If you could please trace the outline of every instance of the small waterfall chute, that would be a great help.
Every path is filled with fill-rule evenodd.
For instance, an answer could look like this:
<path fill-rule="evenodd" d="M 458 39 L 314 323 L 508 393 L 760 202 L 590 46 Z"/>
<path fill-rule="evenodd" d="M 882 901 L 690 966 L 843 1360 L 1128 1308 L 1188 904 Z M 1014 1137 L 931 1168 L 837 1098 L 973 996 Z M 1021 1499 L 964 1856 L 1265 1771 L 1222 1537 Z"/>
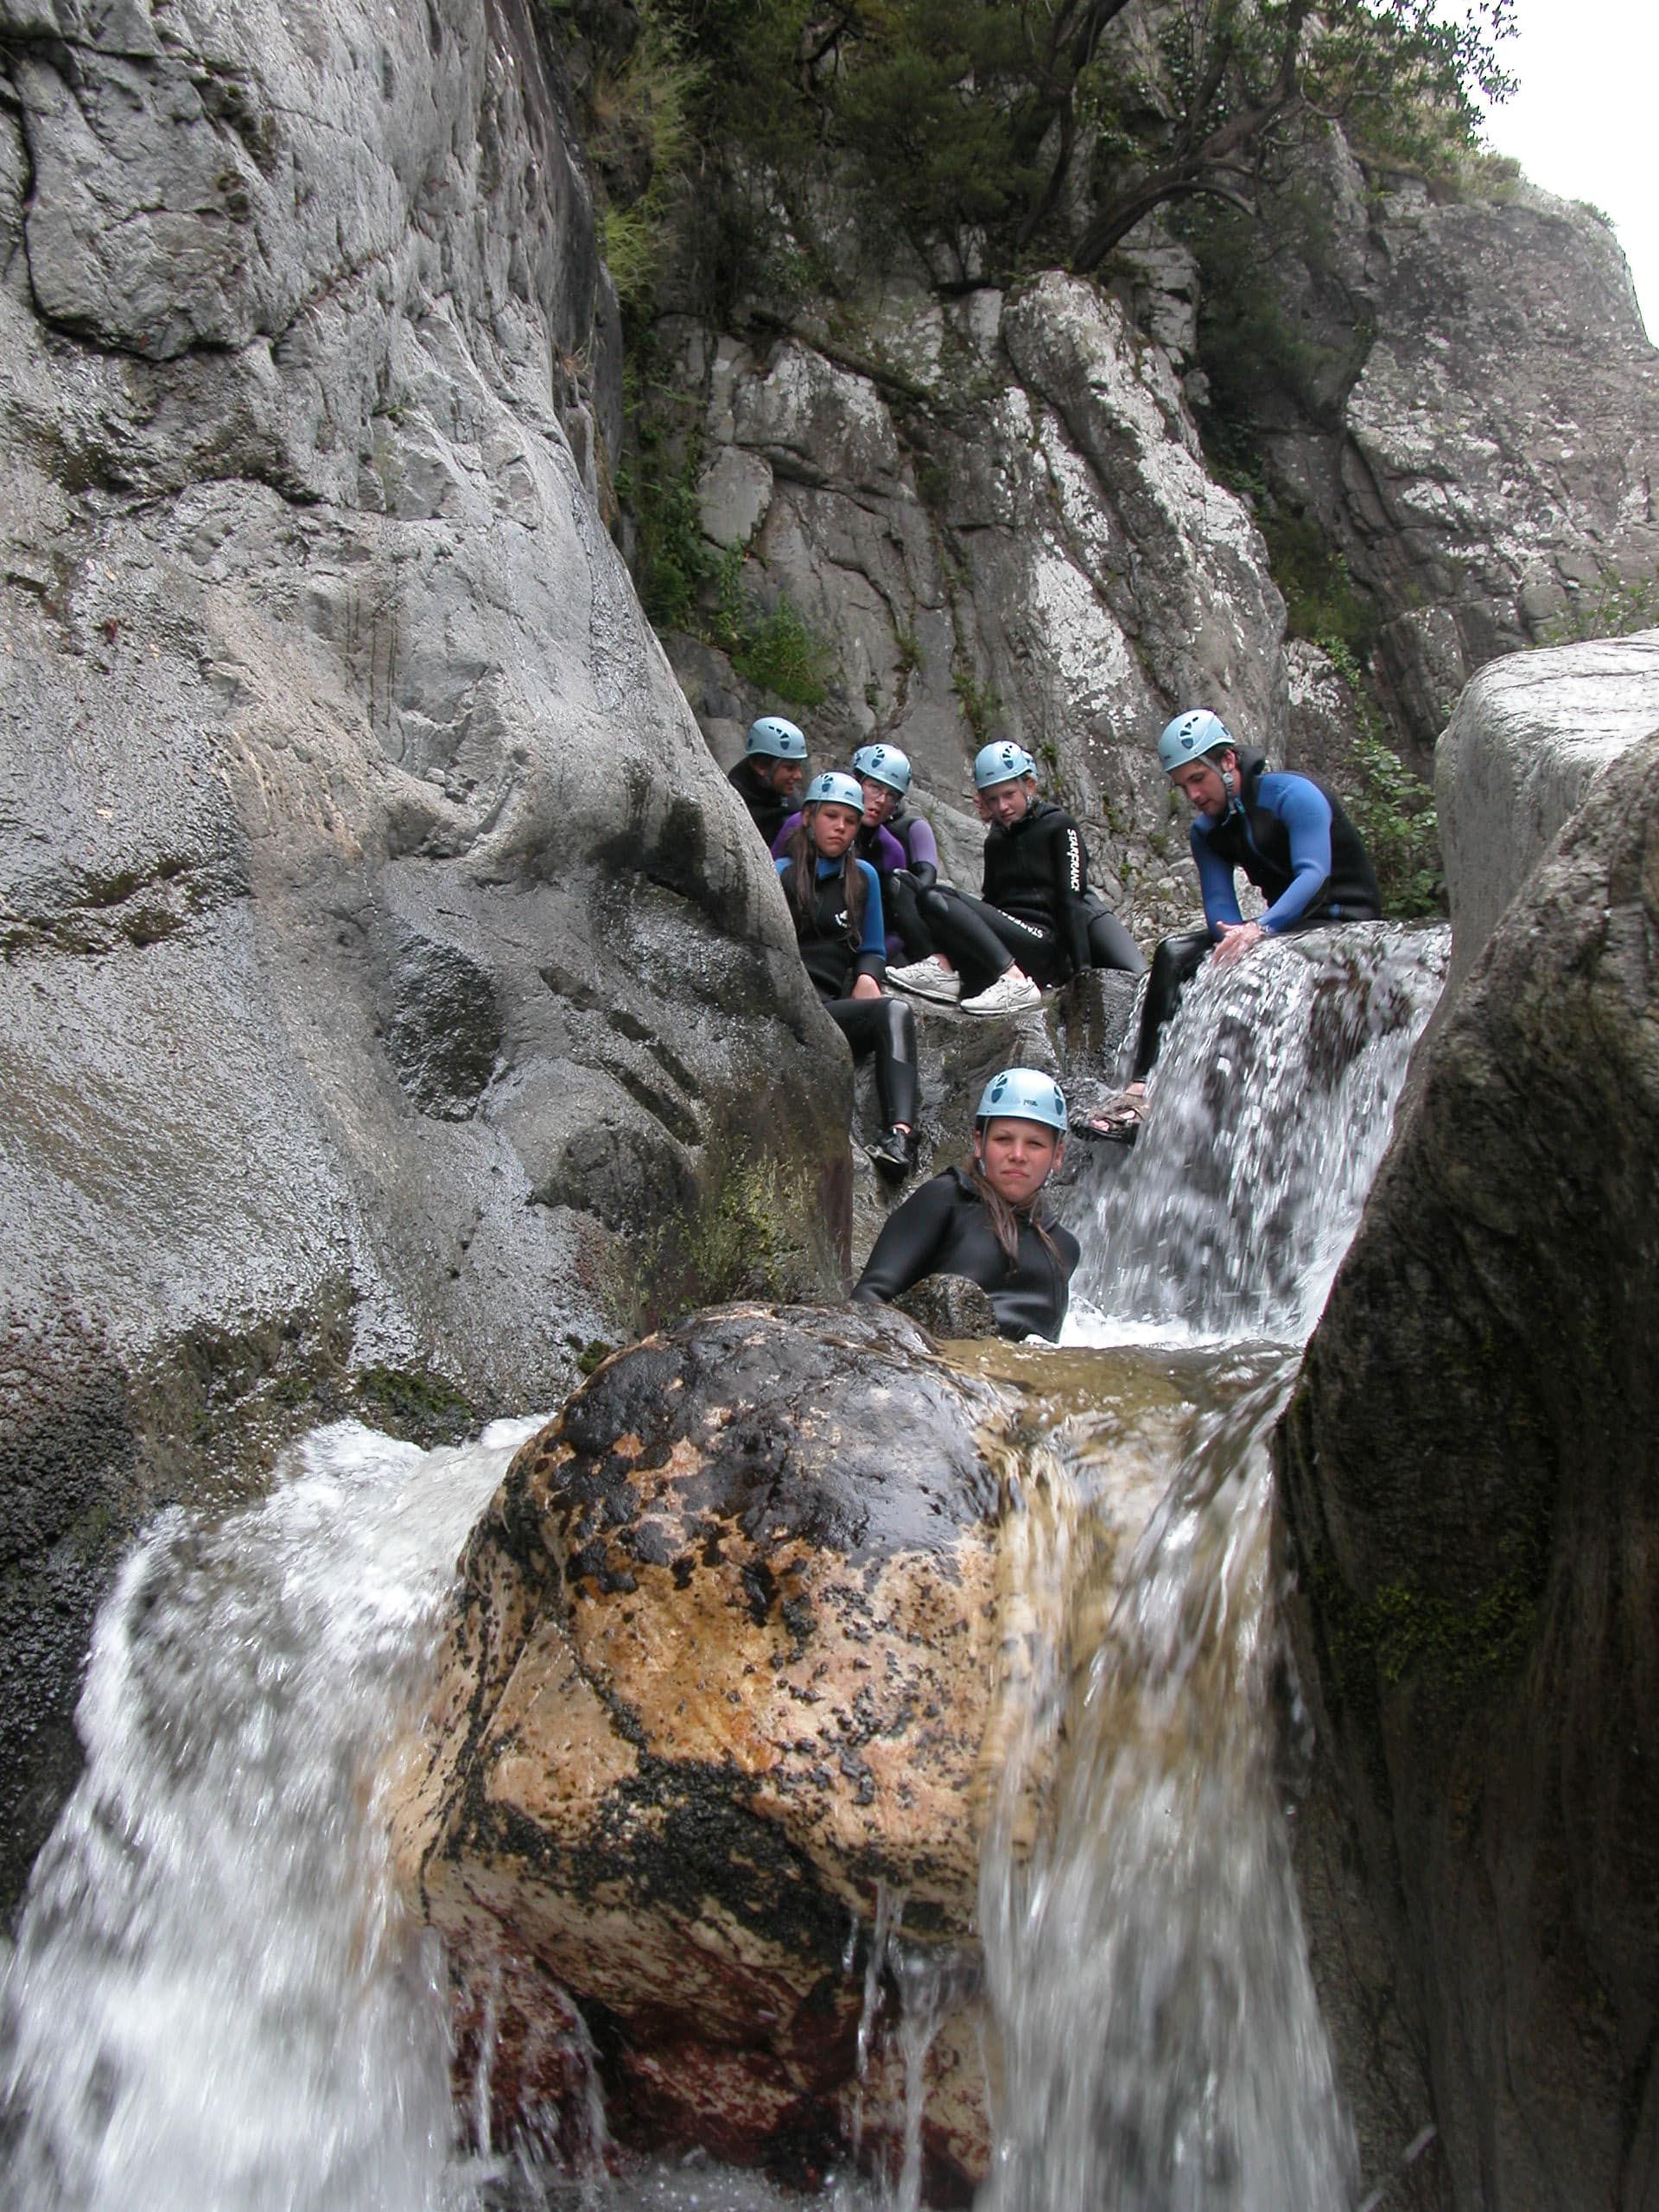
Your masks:
<path fill-rule="evenodd" d="M 1205 1338 L 1262 1338 L 1300 1345 L 1316 1319 L 1389 1141 L 1394 1109 L 1411 1052 L 1439 997 L 1450 944 L 1445 929 L 1366 924 L 1280 938 L 1226 967 L 1204 964 L 1168 1027 L 1151 1082 L 1151 1109 L 1135 1148 L 1120 1171 L 1103 1179 L 1090 1219 L 1075 1224 L 1085 1253 L 1076 1285 L 1078 1319 L 1068 1338 L 1117 1341 L 1126 1321 L 1183 1328 Z"/>

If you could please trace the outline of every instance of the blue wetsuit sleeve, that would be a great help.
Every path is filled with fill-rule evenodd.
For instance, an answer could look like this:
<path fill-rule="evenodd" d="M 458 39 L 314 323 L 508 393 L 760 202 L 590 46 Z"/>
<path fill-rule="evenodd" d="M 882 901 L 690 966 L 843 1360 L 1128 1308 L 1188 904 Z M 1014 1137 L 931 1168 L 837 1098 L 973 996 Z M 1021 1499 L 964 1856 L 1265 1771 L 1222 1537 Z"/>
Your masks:
<path fill-rule="evenodd" d="M 1198 874 L 1205 914 L 1212 933 L 1218 932 L 1224 925 L 1239 923 L 1242 918 L 1236 892 L 1232 866 L 1215 852 L 1196 821 L 1189 830 L 1190 846 Z"/>
<path fill-rule="evenodd" d="M 774 858 L 782 858 L 785 854 L 788 842 L 802 819 L 800 810 L 796 810 L 785 818 L 770 848 Z"/>
<path fill-rule="evenodd" d="M 1284 822 L 1288 834 L 1294 880 L 1261 918 L 1262 928 L 1275 933 L 1296 921 L 1319 896 L 1329 880 L 1332 865 L 1332 810 L 1328 801 L 1314 784 L 1303 777 L 1284 773 L 1263 775 L 1258 787 L 1256 803 Z"/>
<path fill-rule="evenodd" d="M 886 1303 L 934 1270 L 933 1262 L 949 1226 L 955 1202 L 950 1177 L 941 1174 L 916 1189 L 887 1219 L 851 1295 L 856 1302 Z"/>
<path fill-rule="evenodd" d="M 857 864 L 864 880 L 865 893 L 857 973 L 872 975 L 879 982 L 885 979 L 886 935 L 880 883 L 875 871 L 869 862 L 860 860 Z"/>

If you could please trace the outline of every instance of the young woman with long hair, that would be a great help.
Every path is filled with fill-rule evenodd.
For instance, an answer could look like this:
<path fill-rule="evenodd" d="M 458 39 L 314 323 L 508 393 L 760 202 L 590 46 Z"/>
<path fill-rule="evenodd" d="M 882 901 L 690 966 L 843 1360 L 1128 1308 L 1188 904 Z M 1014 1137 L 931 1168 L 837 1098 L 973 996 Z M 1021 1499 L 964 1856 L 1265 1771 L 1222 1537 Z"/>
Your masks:
<path fill-rule="evenodd" d="M 912 1164 L 918 1098 L 915 1020 L 909 1005 L 884 993 L 885 946 L 881 899 L 876 871 L 853 849 L 864 806 L 859 783 L 848 775 L 832 772 L 817 777 L 807 791 L 800 820 L 777 865 L 808 974 L 830 1015 L 846 1036 L 855 1058 L 873 1052 L 884 1128 L 868 1153 L 880 1173 L 897 1181 L 907 1175 Z"/>
<path fill-rule="evenodd" d="M 988 1291 L 1001 1335 L 1016 1338 L 1033 1334 L 1057 1339 L 1068 1309 L 1070 1283 L 1080 1251 L 1070 1231 L 1045 1219 L 1042 1189 L 1062 1157 L 1067 1123 L 1065 1097 L 1052 1077 L 1031 1069 L 1005 1069 L 988 1084 L 978 1104 L 970 1160 L 923 1184 L 887 1218 L 852 1295 L 859 1302 L 886 1303 L 929 1274 L 965 1275 Z"/>

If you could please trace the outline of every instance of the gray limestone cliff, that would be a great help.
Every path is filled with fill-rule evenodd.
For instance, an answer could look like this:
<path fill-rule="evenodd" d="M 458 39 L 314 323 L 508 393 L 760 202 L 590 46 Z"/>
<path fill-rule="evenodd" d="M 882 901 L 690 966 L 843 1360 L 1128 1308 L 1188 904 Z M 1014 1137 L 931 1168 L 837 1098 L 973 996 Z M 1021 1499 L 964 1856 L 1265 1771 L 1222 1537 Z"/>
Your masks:
<path fill-rule="evenodd" d="M 847 1058 L 805 984 L 772 871 L 690 717 L 601 518 L 601 473 L 620 434 L 615 312 L 531 0 L 439 0 L 409 9 L 174 0 L 7 0 L 0 8 L 0 1806 L 13 1885 L 50 1815 L 73 1752 L 67 1718 L 92 1603 L 125 1532 L 157 1503 L 229 1495 L 296 1424 L 359 1406 L 390 1420 L 556 1406 L 586 1344 L 615 1340 L 643 1300 L 698 1279 L 700 1234 L 763 1226 L 797 1288 L 836 1282 L 834 1223 L 845 1215 Z"/>
<path fill-rule="evenodd" d="M 1597 216 L 1498 174 L 1439 198 L 1421 180 L 1365 166 L 1336 131 L 1315 142 L 1235 267 L 1212 237 L 1201 253 L 1150 218 L 1094 280 L 1048 273 L 941 292 L 896 251 L 884 271 L 844 258 L 836 289 L 797 301 L 787 317 L 748 299 L 719 321 L 671 283 L 652 338 L 673 365 L 675 456 L 690 472 L 706 553 L 724 563 L 722 589 L 762 608 L 791 607 L 822 646 L 823 700 L 794 709 L 726 641 L 714 603 L 664 639 L 710 744 L 729 760 L 750 715 L 766 706 L 798 713 L 828 763 L 876 736 L 905 747 L 965 880 L 976 866 L 966 764 L 987 734 L 1011 734 L 1031 749 L 1049 786 L 1085 821 L 1101 887 L 1144 932 L 1192 908 L 1184 836 L 1147 753 L 1164 718 L 1201 699 L 1280 761 L 1328 776 L 1351 798 L 1369 796 L 1363 746 L 1381 737 L 1421 773 L 1470 676 L 1515 648 L 1624 626 L 1659 594 L 1659 372 L 1616 240 Z"/>
<path fill-rule="evenodd" d="M 1465 682 L 1490 660 L 1618 622 L 1630 604 L 1650 607 L 1659 563 L 1659 357 L 1646 339 L 1626 265 L 1613 233 L 1594 212 L 1500 176 L 1462 198 L 1437 198 L 1418 180 L 1367 170 L 1336 133 L 1301 180 L 1303 225 L 1262 276 L 1274 302 L 1281 345 L 1278 372 L 1260 377 L 1239 402 L 1283 524 L 1313 527 L 1351 585 L 1380 692 L 1402 743 L 1425 754 L 1451 716 Z"/>

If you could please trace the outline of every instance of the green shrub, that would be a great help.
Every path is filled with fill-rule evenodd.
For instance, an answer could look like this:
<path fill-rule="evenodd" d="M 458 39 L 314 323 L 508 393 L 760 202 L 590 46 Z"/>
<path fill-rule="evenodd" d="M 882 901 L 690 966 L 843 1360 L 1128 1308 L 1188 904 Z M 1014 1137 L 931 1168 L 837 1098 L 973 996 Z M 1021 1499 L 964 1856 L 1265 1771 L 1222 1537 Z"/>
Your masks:
<path fill-rule="evenodd" d="M 1365 671 L 1342 638 L 1329 636 L 1317 639 L 1347 690 L 1362 728 L 1353 749 L 1357 786 L 1345 795 L 1348 811 L 1370 854 L 1377 875 L 1385 917 L 1398 919 L 1424 918 L 1446 913 L 1446 896 L 1433 790 L 1409 770 L 1383 739 L 1384 721 Z"/>
<path fill-rule="evenodd" d="M 770 607 L 744 588 L 742 549 L 732 546 L 711 563 L 715 584 L 715 607 L 691 626 L 704 640 L 728 652 L 734 669 L 750 682 L 788 702 L 809 708 L 823 703 L 834 661 L 830 644 L 812 630 L 787 595 L 780 593 Z"/>
<path fill-rule="evenodd" d="M 1332 549 L 1316 521 L 1270 508 L 1258 518 L 1268 546 L 1272 575 L 1286 601 L 1287 636 L 1318 641 L 1328 650 L 1333 642 L 1343 649 L 1344 657 L 1357 663 L 1369 653 L 1378 627 L 1374 604 L 1354 585 L 1343 554 Z"/>
<path fill-rule="evenodd" d="M 1613 573 L 1605 574 L 1592 590 L 1581 589 L 1572 596 L 1564 613 L 1546 626 L 1541 643 L 1554 645 L 1627 635 L 1637 631 L 1659 626 L 1659 569 L 1651 575 L 1628 583 Z"/>
<path fill-rule="evenodd" d="M 960 670 L 953 676 L 952 685 L 976 744 L 982 746 L 994 740 L 1003 707 L 1000 696 L 993 684 L 981 683 L 968 672 Z"/>
<path fill-rule="evenodd" d="M 683 30 L 671 0 L 637 0 L 639 32 L 620 67 L 601 70 L 587 92 L 584 136 L 599 186 L 601 239 L 605 257 L 626 313 L 647 302 L 657 274 L 671 215 L 698 143 L 692 113 L 703 86 L 704 66 L 685 55 Z"/>
<path fill-rule="evenodd" d="M 808 708 L 820 706 L 827 694 L 827 677 L 832 657 L 830 645 L 813 632 L 788 597 L 781 595 L 770 612 L 754 611 L 732 657 L 734 668 L 750 682 L 787 702 Z"/>

